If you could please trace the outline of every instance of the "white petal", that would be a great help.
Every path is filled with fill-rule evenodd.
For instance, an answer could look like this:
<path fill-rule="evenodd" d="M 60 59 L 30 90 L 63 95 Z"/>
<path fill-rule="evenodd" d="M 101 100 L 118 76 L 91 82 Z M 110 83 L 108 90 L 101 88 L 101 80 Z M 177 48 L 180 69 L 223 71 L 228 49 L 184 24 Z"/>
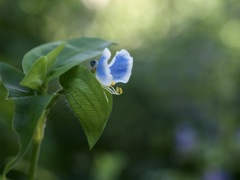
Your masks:
<path fill-rule="evenodd" d="M 96 77 L 101 84 L 105 86 L 110 86 L 112 82 L 112 76 L 110 72 L 109 66 L 108 65 L 108 61 L 110 58 L 111 54 L 108 48 L 105 48 L 101 57 L 98 63 L 96 71 Z"/>

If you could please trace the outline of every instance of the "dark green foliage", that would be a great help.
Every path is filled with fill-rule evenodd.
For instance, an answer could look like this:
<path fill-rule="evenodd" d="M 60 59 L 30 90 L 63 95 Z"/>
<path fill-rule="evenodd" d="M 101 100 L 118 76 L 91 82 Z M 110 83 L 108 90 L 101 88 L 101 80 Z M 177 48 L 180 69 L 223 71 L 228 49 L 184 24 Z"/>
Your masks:
<path fill-rule="evenodd" d="M 80 122 L 82 126 L 87 137 L 90 149 L 95 145 L 101 135 L 106 124 L 112 108 L 112 97 L 108 92 L 103 90 L 103 89 L 97 80 L 91 72 L 87 69 L 83 67 L 80 66 L 73 68 L 64 74 L 60 78 L 60 83 L 63 88 L 63 93 L 66 97 L 69 104 L 73 110 Z"/>
<path fill-rule="evenodd" d="M 45 126 L 44 126 L 48 113 L 55 103 L 59 96 L 61 89 L 54 93 L 48 94 L 48 89 L 49 81 L 60 76 L 62 73 L 61 83 L 63 87 L 63 91 L 72 107 L 85 131 L 89 144 L 90 150 L 98 140 L 102 133 L 112 109 L 112 97 L 104 90 L 91 72 L 85 68 L 75 67 L 80 63 L 101 54 L 101 50 L 113 43 L 94 38 L 79 38 L 68 41 L 52 43 L 46 44 L 33 49 L 24 56 L 23 63 L 23 68 L 25 75 L 20 71 L 4 63 L 0 63 L 0 76 L 3 84 L 8 91 L 8 97 L 13 99 L 15 103 L 15 111 L 13 122 L 13 127 L 18 136 L 19 150 L 15 158 L 5 166 L 2 177 L 5 180 L 8 172 L 21 161 L 23 157 L 29 148 L 34 138 L 34 145 L 41 143 Z M 30 177 L 34 178 L 35 174 L 34 166 L 31 165 L 30 173 Z M 38 159 L 38 153 L 36 153 L 35 160 Z M 39 163 L 36 160 L 31 163 L 33 164 Z M 64 74 L 67 70 L 68 72 Z"/>
<path fill-rule="evenodd" d="M 31 143 L 39 120 L 41 116 L 44 116 L 47 107 L 53 97 L 53 95 L 50 95 L 46 96 L 33 96 L 18 98 L 14 99 L 15 103 L 15 113 L 13 123 L 13 127 L 16 131 L 18 136 L 19 144 L 19 150 L 17 155 L 12 161 L 7 164 L 4 170 L 3 175 L 7 175 L 5 174 L 16 165 L 22 158 L 29 148 L 29 147 Z"/>
<path fill-rule="evenodd" d="M 96 36 L 120 42 L 119 46 L 113 47 L 110 51 L 126 48 L 134 58 L 133 74 L 127 86 L 122 87 L 124 91 L 123 95 L 114 97 L 114 107 L 110 118 L 102 136 L 92 151 L 88 150 L 83 132 L 78 121 L 66 107 L 63 96 L 50 114 L 46 132 L 40 164 L 46 170 L 53 172 L 61 180 L 68 179 L 75 180 L 82 179 L 89 180 L 124 179 L 128 180 L 137 179 L 144 180 L 154 179 L 193 180 L 204 179 L 207 174 L 218 175 L 228 180 L 240 179 L 240 169 L 238 165 L 240 146 L 239 136 L 240 102 L 240 73 L 239 69 L 240 65 L 239 33 L 239 15 L 240 9 L 238 0 L 195 1 L 189 0 L 184 1 L 174 0 L 129 1 L 125 0 L 117 1 L 77 1 L 73 0 L 65 1 L 41 1 L 42 5 L 38 6 L 38 1 L 21 0 L 21 5 L 13 1 L 4 0 L 1 4 L 0 18 L 1 60 L 19 67 L 23 56 L 28 50 L 37 45 L 59 39 L 65 39 L 76 36 Z M 2 123 L 0 134 L 4 149 L 0 154 L 0 169 L 6 163 L 6 156 L 16 155 L 13 151 L 16 141 L 7 137 L 11 132 L 6 124 Z M 84 2 L 99 2 L 101 8 L 97 9 L 86 7 Z M 0 106 L 7 110 L 9 105 L 2 100 Z M 185 140 L 193 146 L 180 146 Z M 10 122 L 6 115 L 2 122 Z M 110 2 L 104 6 L 101 2 Z"/>

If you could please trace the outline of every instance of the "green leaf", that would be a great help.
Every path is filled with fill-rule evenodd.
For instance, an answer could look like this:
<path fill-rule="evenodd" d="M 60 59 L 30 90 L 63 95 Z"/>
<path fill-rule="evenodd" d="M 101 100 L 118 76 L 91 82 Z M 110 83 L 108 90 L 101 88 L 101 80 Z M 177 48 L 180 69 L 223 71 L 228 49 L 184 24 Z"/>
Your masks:
<path fill-rule="evenodd" d="M 20 161 L 28 149 L 31 142 L 33 138 L 36 127 L 37 127 L 38 121 L 45 113 L 45 111 L 48 105 L 51 101 L 54 96 L 55 95 L 47 95 L 45 96 L 32 96 L 14 99 L 15 103 L 15 114 L 13 122 L 13 126 L 16 131 L 18 136 L 19 146 L 19 150 L 17 156 L 5 166 L 5 168 L 3 172 L 3 177 L 5 177 L 8 172 Z"/>
<path fill-rule="evenodd" d="M 77 38 L 75 39 L 70 39 L 72 40 L 54 42 L 45 44 L 37 47 L 29 51 L 24 57 L 22 63 L 24 73 L 27 74 L 30 70 L 32 66 L 32 65 L 39 57 L 44 56 L 45 56 L 51 51 L 55 48 L 59 46 L 59 54 L 55 54 L 59 55 L 53 63 L 48 75 L 48 80 L 51 80 L 56 78 L 70 69 L 75 66 L 85 61 L 93 58 L 100 55 L 102 53 L 103 49 L 113 44 L 112 42 L 106 41 L 100 39 L 94 38 Z M 63 43 L 67 43 L 66 44 L 62 51 L 60 47 Z"/>
<path fill-rule="evenodd" d="M 24 87 L 19 84 L 22 79 L 24 78 L 24 74 L 22 72 L 15 68 L 9 65 L 4 63 L 0 63 L 0 74 L 3 84 L 6 88 L 8 91 L 8 98 L 14 98 L 28 96 L 33 95 L 34 93 L 32 90 L 26 87 Z"/>
<path fill-rule="evenodd" d="M 89 70 L 85 68 L 80 66 L 76 66 L 61 76 L 60 77 L 60 83 L 62 86 L 64 95 L 65 95 L 70 106 L 73 110 L 78 118 L 83 128 L 87 138 L 90 149 L 95 145 L 102 133 L 105 127 L 108 118 L 111 112 L 112 102 L 111 94 L 108 94 L 108 92 L 105 92 L 97 80 L 94 76 Z"/>
<path fill-rule="evenodd" d="M 66 44 L 65 42 L 63 43 L 62 43 L 51 51 L 46 55 L 47 59 L 47 68 L 49 73 L 51 71 L 51 67 L 52 69 L 54 64 L 56 60 L 56 59 L 60 53 L 61 53 L 64 48 Z"/>
<path fill-rule="evenodd" d="M 35 90 L 38 90 L 46 80 L 47 74 L 47 58 L 46 56 L 42 56 L 35 62 L 34 63 L 29 71 L 22 81 L 19 83 L 23 86 L 25 86 Z"/>

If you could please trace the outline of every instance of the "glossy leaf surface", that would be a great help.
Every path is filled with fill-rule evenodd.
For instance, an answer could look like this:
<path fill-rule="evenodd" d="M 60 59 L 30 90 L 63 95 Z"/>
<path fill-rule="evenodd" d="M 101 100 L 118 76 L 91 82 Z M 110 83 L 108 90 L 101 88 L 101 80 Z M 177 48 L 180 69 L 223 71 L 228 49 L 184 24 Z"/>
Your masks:
<path fill-rule="evenodd" d="M 4 63 L 0 63 L 0 76 L 4 86 L 5 86 L 8 91 L 8 98 L 14 98 L 28 96 L 33 95 L 34 93 L 32 90 L 26 87 L 24 87 L 19 84 L 22 79 L 24 78 L 24 74 L 22 72 L 15 68 L 9 65 Z"/>

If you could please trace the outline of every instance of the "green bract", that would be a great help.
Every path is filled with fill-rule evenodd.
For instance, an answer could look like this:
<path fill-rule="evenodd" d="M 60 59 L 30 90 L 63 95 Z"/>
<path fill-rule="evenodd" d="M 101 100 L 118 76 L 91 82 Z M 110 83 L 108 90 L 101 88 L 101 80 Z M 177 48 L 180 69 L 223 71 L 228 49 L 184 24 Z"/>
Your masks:
<path fill-rule="evenodd" d="M 71 108 L 78 118 L 85 132 L 90 148 L 91 149 L 98 140 L 102 133 L 112 109 L 112 95 L 103 89 L 92 73 L 87 69 L 79 64 L 100 55 L 103 49 L 113 44 L 110 42 L 95 38 L 78 38 L 64 41 L 53 42 L 39 46 L 29 51 L 24 57 L 22 63 L 23 72 L 11 66 L 4 63 L 0 63 L 0 74 L 2 82 L 8 91 L 8 98 L 14 99 L 15 105 L 15 115 L 12 124 L 18 136 L 19 144 L 19 151 L 16 157 L 6 165 L 3 173 L 2 180 L 6 179 L 6 175 L 22 158 L 32 144 L 41 141 L 44 127 L 45 120 L 49 111 L 57 100 L 60 94 L 64 94 Z M 59 77 L 60 88 L 56 92 L 48 93 L 48 85 L 50 81 Z M 36 176 L 33 173 L 32 177 Z"/>

